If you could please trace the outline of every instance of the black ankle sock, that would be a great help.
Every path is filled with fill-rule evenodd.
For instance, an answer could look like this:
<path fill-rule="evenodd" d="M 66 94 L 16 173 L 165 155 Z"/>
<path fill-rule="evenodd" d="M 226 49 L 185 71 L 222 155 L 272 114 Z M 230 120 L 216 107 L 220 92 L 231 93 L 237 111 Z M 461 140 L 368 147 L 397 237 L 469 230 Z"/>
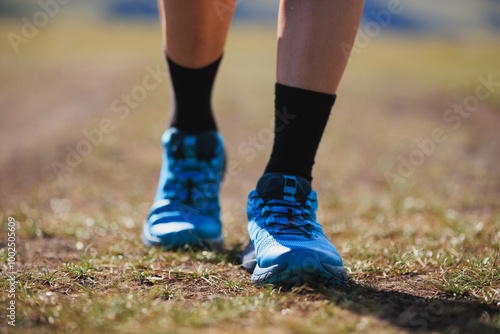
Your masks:
<path fill-rule="evenodd" d="M 212 63 L 204 67 L 197 69 L 187 68 L 174 63 L 167 55 L 167 61 L 171 77 L 173 106 L 170 126 L 189 133 L 199 133 L 211 130 L 217 131 L 217 129 L 211 106 L 211 94 L 213 85 L 222 56 Z"/>
<path fill-rule="evenodd" d="M 312 180 L 312 169 L 316 152 L 329 117 L 330 112 L 337 96 L 283 85 L 277 83 L 275 90 L 275 138 L 270 160 L 264 173 L 283 173 L 301 176 L 310 181 Z"/>

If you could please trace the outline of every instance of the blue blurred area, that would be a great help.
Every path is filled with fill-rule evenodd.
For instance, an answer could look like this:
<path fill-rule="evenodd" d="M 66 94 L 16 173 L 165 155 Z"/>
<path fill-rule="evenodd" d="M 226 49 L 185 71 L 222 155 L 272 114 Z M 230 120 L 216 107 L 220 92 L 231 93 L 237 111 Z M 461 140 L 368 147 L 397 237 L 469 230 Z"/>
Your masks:
<path fill-rule="evenodd" d="M 490 24 L 498 30 L 500 30 L 500 14 L 490 14 L 489 21 Z"/>
<path fill-rule="evenodd" d="M 145 18 L 157 20 L 158 16 L 158 8 L 156 0 L 119 0 L 121 1 L 116 1 L 109 6 L 108 11 L 108 16 L 122 18 Z"/>
<path fill-rule="evenodd" d="M 157 20 L 158 16 L 157 0 L 115 0 L 107 9 L 107 16 L 114 18 L 136 18 Z M 253 0 L 238 0 L 236 10 L 234 16 L 234 21 L 255 21 L 259 22 L 266 21 L 276 21 L 279 1 L 266 0 L 266 3 Z M 214 10 L 216 5 L 216 1 L 220 1 L 220 5 L 224 6 L 227 2 L 223 0 L 214 0 Z"/>
<path fill-rule="evenodd" d="M 423 31 L 427 30 L 426 25 L 420 20 L 416 17 L 401 15 L 395 15 L 391 14 L 390 19 L 386 28 L 405 31 Z M 362 24 L 371 21 L 377 22 L 377 15 L 380 15 L 380 13 L 390 13 L 387 8 L 387 5 L 382 2 L 378 2 L 367 0 L 365 4 L 364 12 L 363 13 Z"/>
<path fill-rule="evenodd" d="M 497 34 L 500 30 L 500 0 L 416 0 L 366 0 L 362 26 L 377 23 L 385 30 L 409 32 L 419 32 L 449 35 L 456 35 L 473 30 L 488 31 Z M 149 20 L 153 22 L 158 22 L 158 13 L 157 0 L 87 0 L 85 1 L 72 1 L 64 7 L 67 12 L 71 11 L 81 17 L 90 14 L 108 20 Z M 241 23 L 276 24 L 279 0 L 238 0 L 234 20 L 236 24 Z M 31 15 L 40 10 L 40 1 L 48 2 L 57 0 L 0 0 L 0 16 L 8 16 L 18 18 Z M 396 13 L 391 13 L 390 19 L 380 24 L 381 16 L 389 10 L 393 2 L 398 2 L 403 9 Z M 223 6 L 227 4 L 227 0 L 213 0 L 214 10 L 218 4 Z"/>
<path fill-rule="evenodd" d="M 158 16 L 157 0 L 117 0 L 111 4 L 107 10 L 107 16 L 115 18 L 147 18 L 156 20 Z M 239 0 L 237 6 L 234 17 L 234 21 L 276 21 L 278 10 L 279 1 L 275 1 L 265 0 L 269 3 L 266 5 L 254 0 Z M 414 18 L 397 15 L 393 15 L 388 26 L 389 28 L 405 30 L 416 30 L 423 29 L 423 23 Z M 363 21 L 369 21 L 374 19 L 370 13 L 383 11 L 385 7 L 382 3 L 368 0 L 365 5 L 364 16 Z"/>
<path fill-rule="evenodd" d="M 399 13 L 392 14 L 386 25 L 381 25 L 384 29 L 408 32 L 441 32 L 445 34 L 458 33 L 462 28 L 467 29 L 480 27 L 485 30 L 500 30 L 500 0 L 474 0 L 473 7 L 479 10 L 471 10 L 470 0 L 443 0 L 438 2 L 431 0 L 422 1 L 398 0 L 403 10 Z M 235 23 L 245 22 L 276 23 L 279 4 L 279 0 L 238 0 L 234 18 Z M 157 0 L 113 0 L 105 10 L 107 17 L 128 19 L 135 18 L 157 20 L 158 16 Z M 366 0 L 362 25 L 371 22 L 379 22 L 376 14 L 387 13 L 391 3 L 397 0 Z M 223 5 L 227 3 L 223 0 L 214 0 L 214 8 L 217 1 Z"/>

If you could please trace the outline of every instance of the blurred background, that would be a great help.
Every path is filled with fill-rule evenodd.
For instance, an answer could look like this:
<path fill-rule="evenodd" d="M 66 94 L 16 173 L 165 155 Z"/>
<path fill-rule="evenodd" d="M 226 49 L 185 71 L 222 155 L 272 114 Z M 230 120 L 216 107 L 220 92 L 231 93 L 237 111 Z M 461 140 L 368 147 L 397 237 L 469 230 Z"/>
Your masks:
<path fill-rule="evenodd" d="M 0 4 L 0 136 L 1 208 L 4 215 L 16 214 L 25 220 L 26 234 L 40 236 L 57 232 L 61 225 L 67 226 L 66 235 L 89 238 L 96 233 L 103 235 L 116 232 L 111 226 L 127 226 L 137 233 L 153 199 L 160 162 L 160 137 L 168 121 L 169 89 L 165 74 L 156 0 L 75 1 L 67 0 L 3 0 Z M 459 212 L 477 211 L 492 217 L 498 208 L 500 147 L 499 139 L 500 73 L 500 0 L 399 1 L 367 0 L 363 19 L 350 62 L 339 91 L 339 98 L 320 149 L 315 170 L 316 187 L 322 196 L 326 215 L 345 214 L 354 218 L 380 206 L 390 211 L 407 197 Z M 237 241 L 245 238 L 245 199 L 264 167 L 272 145 L 268 135 L 271 128 L 276 45 L 275 34 L 278 1 L 244 0 L 238 3 L 214 97 L 215 109 L 234 169 L 226 181 L 223 192 L 223 208 L 228 234 Z M 426 153 L 417 142 L 431 138 L 435 128 L 443 129 L 446 139 Z M 489 81 L 489 96 L 474 106 L 477 87 Z M 252 138 L 259 140 L 251 157 L 242 153 L 239 147 L 252 143 Z M 148 92 L 141 86 L 145 77 L 156 79 L 158 87 Z M 467 102 L 473 104 L 466 116 L 449 109 Z"/>
<path fill-rule="evenodd" d="M 487 32 L 494 33 L 500 31 L 500 6 L 498 0 L 480 0 L 472 2 L 465 0 L 445 0 L 437 2 L 429 0 L 414 1 L 408 0 L 393 1 L 375 0 L 366 0 L 364 22 L 372 19 L 371 12 L 386 9 L 390 3 L 403 5 L 404 10 L 394 17 L 385 28 L 397 30 L 424 32 L 453 37 Z M 157 1 L 153 0 L 112 0 L 104 2 L 96 0 L 90 0 L 83 2 L 67 0 L 62 0 L 56 2 L 65 7 L 60 19 L 64 16 L 83 19 L 120 20 L 139 20 L 156 22 L 158 14 Z M 234 18 L 236 23 L 243 22 L 266 22 L 272 24 L 276 22 L 279 1 L 253 0 L 239 0 Z M 20 18 L 33 15 L 43 7 L 42 3 L 49 4 L 53 1 L 15 0 L 4 0 L 0 6 L 0 15 L 4 18 Z"/>
<path fill-rule="evenodd" d="M 361 288 L 361 299 L 351 290 L 327 301 L 303 290 L 284 299 L 274 290 L 251 290 L 249 276 L 238 269 L 237 256 L 247 241 L 246 199 L 267 163 L 272 144 L 276 50 L 277 0 L 239 0 L 215 87 L 213 105 L 228 155 L 228 168 L 221 195 L 223 228 L 227 247 L 226 252 L 166 252 L 145 248 L 140 241 L 141 227 L 154 198 L 161 161 L 161 136 L 168 124 L 170 100 L 156 2 L 152 0 L 0 0 L 0 219 L 1 223 L 0 260 L 7 261 L 6 233 L 8 217 L 16 217 L 18 325 L 28 332 L 157 332 L 159 327 L 174 330 L 181 326 L 189 333 L 214 324 L 228 332 L 254 331 L 252 326 L 268 327 L 269 332 L 320 332 L 313 326 L 336 332 L 402 332 L 393 324 L 437 332 L 463 322 L 472 327 L 465 332 L 489 332 L 476 324 L 499 326 L 500 282 L 497 258 L 500 233 L 500 0 L 366 0 L 364 15 L 349 63 L 338 92 L 338 98 L 317 155 L 312 181 L 319 198 L 318 219 L 342 256 L 352 282 Z M 223 10 L 224 0 L 214 0 L 214 10 Z M 437 326 L 426 327 L 431 318 L 440 319 Z M 444 299 L 457 301 L 451 304 L 432 304 Z M 389 313 L 380 310 L 390 303 Z"/>

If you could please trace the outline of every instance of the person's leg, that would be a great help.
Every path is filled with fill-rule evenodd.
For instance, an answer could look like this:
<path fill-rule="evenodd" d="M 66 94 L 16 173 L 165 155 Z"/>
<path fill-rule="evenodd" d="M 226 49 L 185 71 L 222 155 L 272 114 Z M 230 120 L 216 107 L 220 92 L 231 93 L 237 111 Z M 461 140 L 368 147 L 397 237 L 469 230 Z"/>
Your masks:
<path fill-rule="evenodd" d="M 160 14 L 162 25 L 165 48 L 172 86 L 172 106 L 170 126 L 189 133 L 199 133 L 210 130 L 216 130 L 216 125 L 211 106 L 211 98 L 212 88 L 221 58 L 227 34 L 235 6 L 236 0 L 228 0 L 224 2 L 224 12 L 216 7 L 213 0 L 159 0 Z"/>
<path fill-rule="evenodd" d="M 163 134 L 163 160 L 156 197 L 143 229 L 143 242 L 149 246 L 160 246 L 168 248 L 181 247 L 188 245 L 220 245 L 222 241 L 219 200 L 219 188 L 224 166 L 224 153 L 222 139 L 217 131 L 211 107 L 211 93 L 233 12 L 235 0 L 226 0 L 223 14 L 214 4 L 213 0 L 159 0 L 164 37 L 164 42 L 171 82 L 173 104 L 172 104 L 170 128 Z"/>
<path fill-rule="evenodd" d="M 224 0 L 225 7 L 223 13 L 216 7 L 213 0 L 159 0 L 160 16 L 162 22 L 163 36 L 163 40 L 168 56 L 179 65 L 190 68 L 201 68 L 215 61 L 221 56 L 225 43 L 227 34 L 236 4 L 236 0 Z"/>
<path fill-rule="evenodd" d="M 317 199 L 311 185 L 314 158 L 336 96 L 336 91 L 348 59 L 341 47 L 353 43 L 362 13 L 364 0 L 281 0 L 278 29 L 278 62 L 275 107 L 275 138 L 271 157 L 264 174 L 260 179 L 255 190 L 250 195 L 247 209 L 249 218 L 249 230 L 251 242 L 245 251 L 243 259 L 245 267 L 253 272 L 252 281 L 258 284 L 283 284 L 310 281 L 325 283 L 346 284 L 347 277 L 340 255 L 324 234 L 316 219 Z"/>
<path fill-rule="evenodd" d="M 317 0 L 313 1 L 285 0 L 281 2 L 278 29 L 278 58 L 276 96 L 276 130 L 273 150 L 266 172 L 280 172 L 294 174 L 304 177 L 310 181 L 315 154 L 335 99 L 335 94 L 348 60 L 344 45 L 352 45 L 362 13 L 364 0 Z M 288 118 L 282 117 L 287 114 Z"/>
<path fill-rule="evenodd" d="M 353 45 L 363 9 L 364 0 L 318 0 L 312 1 L 290 0 L 281 1 L 278 29 L 278 56 L 277 79 L 278 83 L 285 85 L 328 94 L 335 94 L 348 60 L 344 45 Z"/>

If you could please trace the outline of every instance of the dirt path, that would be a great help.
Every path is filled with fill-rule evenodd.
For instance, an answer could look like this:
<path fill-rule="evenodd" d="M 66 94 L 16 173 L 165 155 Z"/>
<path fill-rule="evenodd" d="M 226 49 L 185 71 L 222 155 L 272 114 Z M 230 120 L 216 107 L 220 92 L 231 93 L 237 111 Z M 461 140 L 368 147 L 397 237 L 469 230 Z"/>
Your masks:
<path fill-rule="evenodd" d="M 105 60 L 80 60 L 70 65 L 45 64 L 31 73 L 11 73 L 12 81 L 3 87 L 0 97 L 0 207 L 3 221 L 11 214 L 19 220 L 19 280 L 29 288 L 23 302 L 25 325 L 56 331 L 64 327 L 93 329 L 90 319 L 100 319 L 103 330 L 115 327 L 130 331 L 147 314 L 148 323 L 167 321 L 188 330 L 211 327 L 214 323 L 233 332 L 252 324 L 263 330 L 310 330 L 292 321 L 303 318 L 316 319 L 305 324 L 318 332 L 334 329 L 345 332 L 454 331 L 494 332 L 499 328 L 500 278 L 496 261 L 500 203 L 500 111 L 493 100 L 484 101 L 455 128 L 443 117 L 453 105 L 463 103 L 470 95 L 450 92 L 430 79 L 428 84 L 410 80 L 406 74 L 389 71 L 385 77 L 369 71 L 373 63 L 354 62 L 346 76 L 317 158 L 314 184 L 320 199 L 319 219 L 343 256 L 351 278 L 351 288 L 341 289 L 282 291 L 253 288 L 248 275 L 238 267 L 238 255 L 247 240 L 245 200 L 267 160 L 271 145 L 263 134 L 272 128 L 273 49 L 274 35 L 239 30 L 230 41 L 215 96 L 217 115 L 231 161 L 236 167 L 221 195 L 227 249 L 223 252 L 165 252 L 144 248 L 139 239 L 142 223 L 152 199 L 161 160 L 159 140 L 167 119 L 168 91 L 166 84 L 154 92 L 118 126 L 113 142 L 95 146 L 93 152 L 73 169 L 68 180 L 58 180 L 50 164 L 64 159 L 67 146 L 74 147 L 83 137 L 81 130 L 94 127 L 108 113 L 113 100 L 142 82 L 145 64 L 154 64 L 156 41 L 145 42 L 139 33 L 133 41 L 151 52 L 151 56 L 123 58 L 120 51 Z M 408 175 L 402 175 L 403 187 L 392 188 L 386 173 L 398 174 L 402 158 L 407 162 L 418 156 L 422 159 Z M 435 129 L 442 129 L 447 137 L 426 154 L 418 143 L 427 142 Z M 111 299 L 120 313 L 138 317 L 132 325 L 123 317 L 103 312 Z M 51 323 L 61 304 L 76 313 Z M 388 53 L 368 50 L 364 59 L 386 59 Z M 241 144 L 254 147 L 252 158 L 241 152 Z M 36 296 L 46 309 L 32 303 Z M 227 314 L 241 311 L 236 319 Z M 0 247 L 5 252 L 4 238 Z"/>
<path fill-rule="evenodd" d="M 9 176 L 2 179 L 0 190 L 3 194 L 1 202 L 6 204 L 28 192 L 40 182 L 54 179 L 55 174 L 50 165 L 61 153 L 62 148 L 80 139 L 82 130 L 93 120 L 101 118 L 108 113 L 112 102 L 120 92 L 120 82 L 130 77 L 137 65 L 137 60 L 129 59 L 128 61 L 85 64 L 61 67 L 56 69 L 42 70 L 31 75 L 21 77 L 4 87 L 0 100 L 1 119 L 0 124 L 0 174 Z"/>

